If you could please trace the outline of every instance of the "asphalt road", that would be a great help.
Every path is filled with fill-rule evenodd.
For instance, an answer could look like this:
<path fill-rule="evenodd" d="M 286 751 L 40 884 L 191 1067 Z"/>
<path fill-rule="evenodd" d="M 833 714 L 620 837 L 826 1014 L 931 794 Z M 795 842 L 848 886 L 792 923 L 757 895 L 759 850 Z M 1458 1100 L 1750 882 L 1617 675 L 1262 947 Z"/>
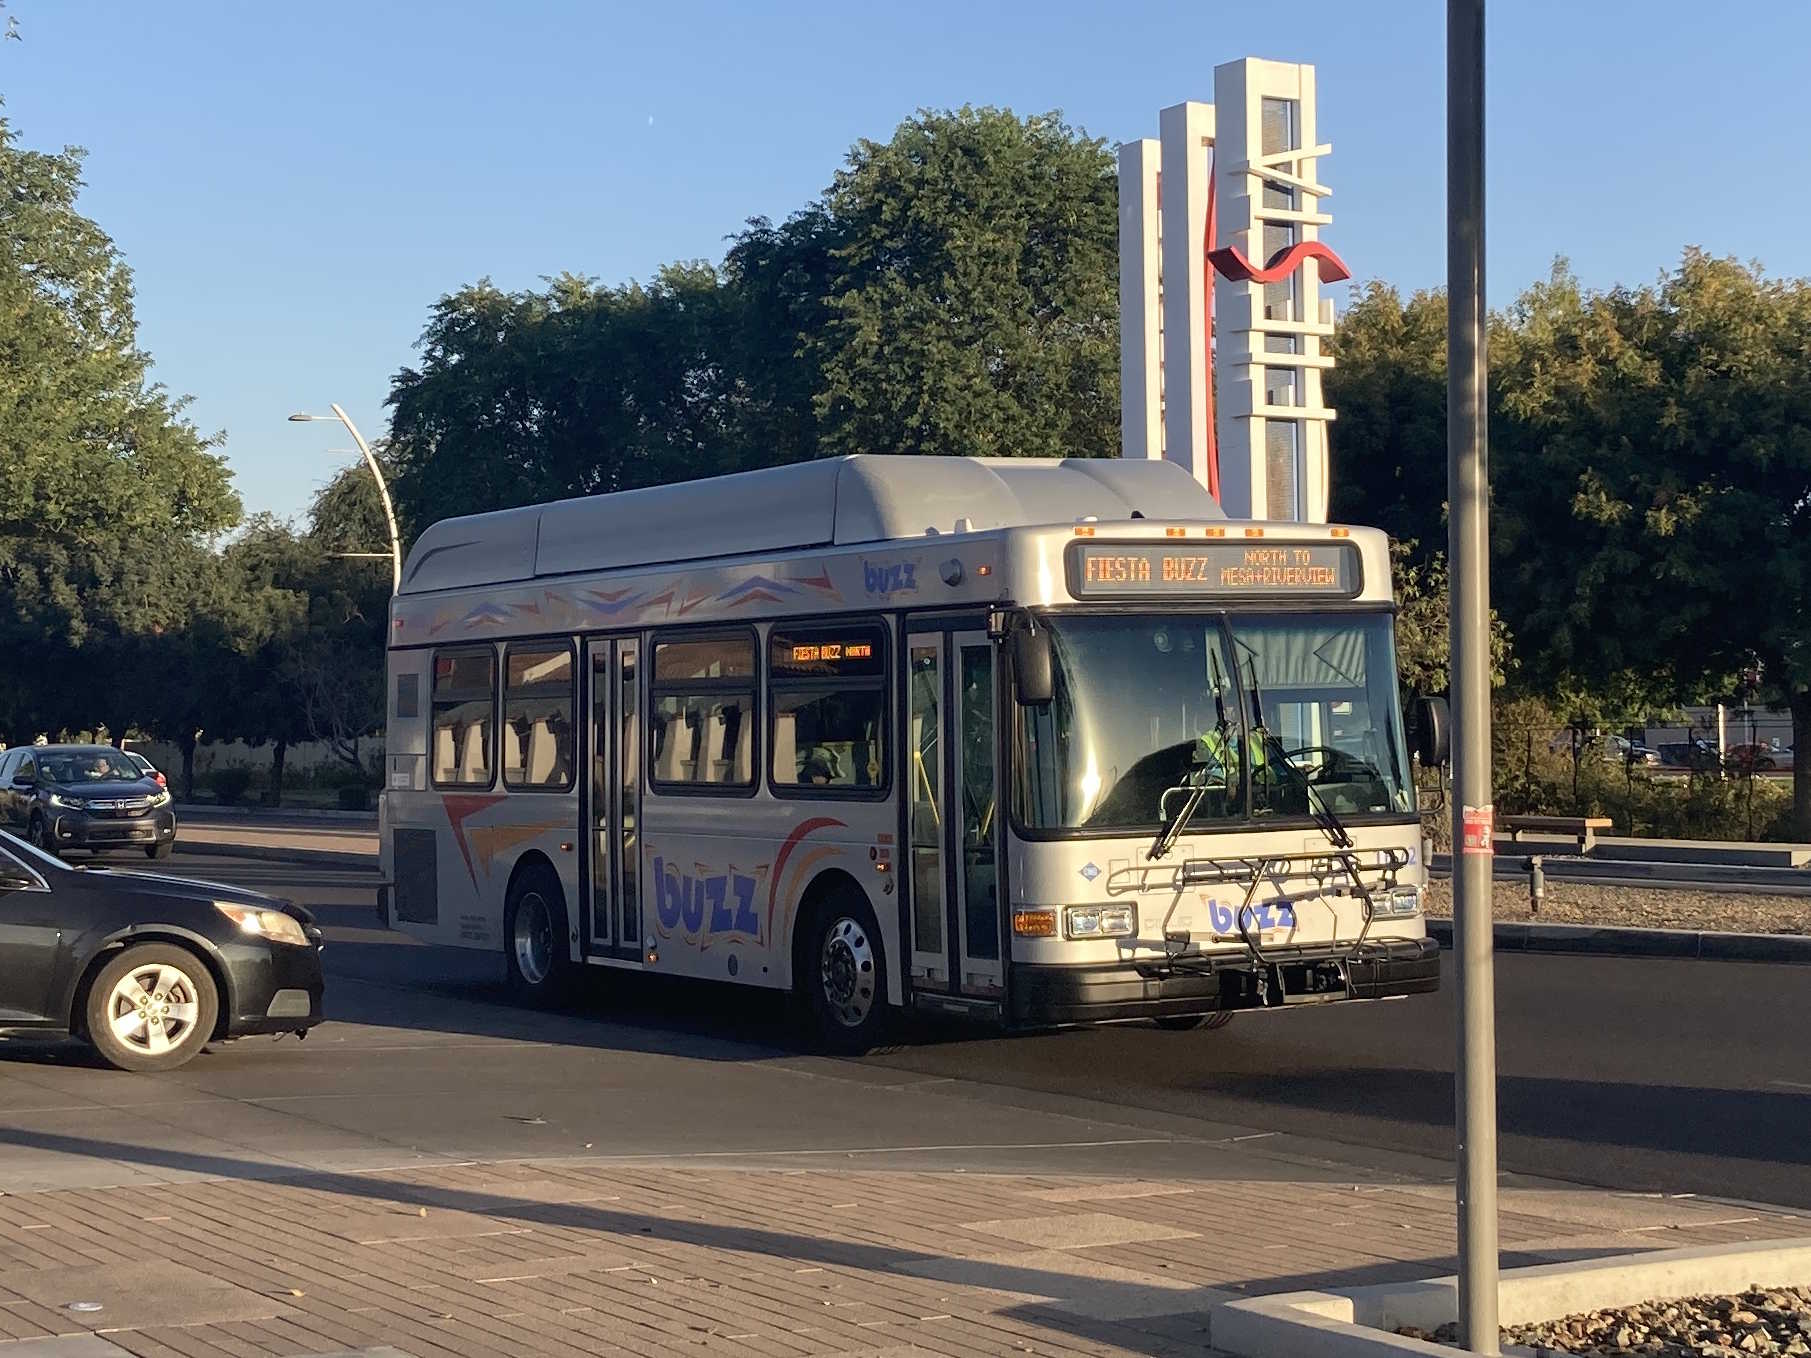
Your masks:
<path fill-rule="evenodd" d="M 375 927 L 366 873 L 178 855 L 177 871 L 272 890 L 316 907 L 329 929 L 330 1022 L 308 1041 L 230 1043 L 170 1077 L 122 1077 L 95 1068 L 67 1046 L 0 1044 L 0 1187 L 125 1180 L 136 1174 L 290 1171 L 299 1163 L 352 1169 L 432 1158 L 564 1154 L 767 1163 L 845 1162 L 889 1166 L 1257 1177 L 1450 1173 L 1453 995 L 1241 1017 L 1221 1032 L 1168 1033 L 1137 1026 L 1006 1037 L 969 1029 L 924 1031 L 902 1048 L 857 1063 L 816 1057 L 793 1046 L 781 1006 L 762 994 L 711 986 L 604 982 L 571 1012 L 542 1016 L 508 1006 L 496 959 L 417 946 Z M 1811 968 L 1747 964 L 1505 955 L 1498 966 L 1501 1162 L 1506 1173 L 1647 1192 L 1688 1192 L 1811 1209 Z"/>

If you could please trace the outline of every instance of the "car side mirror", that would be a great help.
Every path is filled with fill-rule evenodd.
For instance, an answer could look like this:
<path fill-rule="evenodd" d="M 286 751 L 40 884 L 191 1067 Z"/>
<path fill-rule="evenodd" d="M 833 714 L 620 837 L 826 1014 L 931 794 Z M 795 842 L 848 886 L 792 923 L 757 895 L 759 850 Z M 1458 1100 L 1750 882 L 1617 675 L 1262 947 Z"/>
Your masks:
<path fill-rule="evenodd" d="M 1015 689 L 1019 702 L 1025 706 L 1041 707 L 1049 704 L 1053 697 L 1053 659 L 1049 631 L 1028 618 L 1011 633 Z"/>
<path fill-rule="evenodd" d="M 12 786 L 17 789 L 28 790 L 35 787 L 36 780 L 33 775 L 21 773 L 15 776 L 12 782 Z"/>
<path fill-rule="evenodd" d="M 1414 751 L 1422 766 L 1428 768 L 1443 767 L 1449 762 L 1451 751 L 1450 715 L 1446 700 L 1438 696 L 1424 696 L 1416 699 L 1413 706 L 1415 721 Z"/>

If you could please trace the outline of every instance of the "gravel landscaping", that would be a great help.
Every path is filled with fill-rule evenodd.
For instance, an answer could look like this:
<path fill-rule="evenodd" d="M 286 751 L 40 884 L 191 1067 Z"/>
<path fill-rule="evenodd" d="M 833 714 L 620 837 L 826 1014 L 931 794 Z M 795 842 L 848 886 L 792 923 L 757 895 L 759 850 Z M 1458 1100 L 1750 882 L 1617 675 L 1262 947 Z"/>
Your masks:
<path fill-rule="evenodd" d="M 1583 1355 L 1596 1358 L 1642 1355 L 1654 1358 L 1732 1358 L 1735 1354 L 1811 1356 L 1811 1287 L 1781 1289 L 1754 1289 L 1736 1296 L 1688 1298 L 1592 1312 L 1536 1325 L 1503 1328 L 1502 1344 L 1518 1346 L 1537 1355 Z M 1457 1344 L 1457 1325 L 1447 1325 L 1432 1333 L 1406 1328 L 1398 1332 L 1408 1337 Z"/>
<path fill-rule="evenodd" d="M 1682 889 L 1627 888 L 1556 881 L 1549 876 L 1539 916 L 1530 914 L 1526 882 L 1495 882 L 1494 889 L 1495 919 L 1506 921 L 1703 930 L 1722 932 L 1811 934 L 1811 897 L 1783 897 Z M 1429 915 L 1445 918 L 1451 915 L 1451 882 L 1443 879 L 1430 883 L 1427 907 Z"/>

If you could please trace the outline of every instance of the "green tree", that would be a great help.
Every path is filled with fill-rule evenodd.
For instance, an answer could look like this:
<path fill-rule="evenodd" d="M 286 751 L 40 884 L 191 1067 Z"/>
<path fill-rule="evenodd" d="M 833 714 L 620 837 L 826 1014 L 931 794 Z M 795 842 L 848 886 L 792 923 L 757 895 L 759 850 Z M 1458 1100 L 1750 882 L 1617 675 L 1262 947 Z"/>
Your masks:
<path fill-rule="evenodd" d="M 1394 288 L 1372 281 L 1342 315 L 1328 348 L 1338 365 L 1326 375 L 1326 400 L 1340 415 L 1332 429 L 1329 448 L 1333 520 L 1383 528 L 1396 541 L 1417 543 L 1416 561 L 1423 561 L 1446 541 L 1446 303 L 1443 291 L 1417 291 L 1405 303 Z"/>
<path fill-rule="evenodd" d="M 1397 607 L 1395 640 L 1400 685 L 1406 693 L 1421 695 L 1445 694 L 1450 686 L 1450 638 L 1448 572 L 1444 553 L 1435 552 L 1420 560 L 1419 544 L 1412 540 L 1393 540 L 1391 546 L 1394 591 Z M 1506 684 L 1513 665 L 1511 637 L 1505 624 L 1493 609 L 1491 620 L 1492 686 L 1498 688 Z"/>
<path fill-rule="evenodd" d="M 887 144 L 861 143 L 826 194 L 779 225 L 755 218 L 732 241 L 721 264 L 672 264 L 648 283 L 611 286 L 568 274 L 513 294 L 482 281 L 439 300 L 421 337 L 419 362 L 394 376 L 390 398 L 397 501 L 416 526 L 457 513 L 665 483 L 849 451 L 1110 456 L 1117 448 L 1117 218 L 1113 161 L 1100 143 L 1077 135 L 1054 115 L 1023 120 L 997 110 L 918 115 Z"/>
<path fill-rule="evenodd" d="M 953 112 L 923 112 L 901 125 L 889 143 L 860 142 L 824 198 L 837 238 L 830 289 L 832 319 L 818 341 L 825 380 L 817 401 L 826 451 L 1008 456 L 1111 456 L 1119 444 L 1116 172 L 1113 158 L 1102 141 L 1079 135 L 1054 113 L 1022 119 L 1003 109 L 965 107 Z"/>
<path fill-rule="evenodd" d="M 34 658 L 0 680 L 0 720 L 8 730 L 51 730 L 117 720 L 124 702 L 110 694 L 145 677 L 136 667 L 145 644 L 184 629 L 190 612 L 191 553 L 236 521 L 239 509 L 224 462 L 149 375 L 150 359 L 137 345 L 130 273 L 107 234 L 77 210 L 82 157 L 73 147 L 56 154 L 25 150 L 10 125 L 0 119 L 0 416 L 0 652 Z"/>
<path fill-rule="evenodd" d="M 1811 583 L 1811 282 L 1768 279 L 1758 268 L 1688 250 L 1678 268 L 1650 287 L 1587 293 L 1563 270 L 1522 297 L 1493 353 L 1502 389 L 1508 450 L 1495 456 L 1497 595 L 1518 636 L 1542 638 L 1541 664 L 1549 681 L 1630 682 L 1673 700 L 1723 688 L 1734 674 L 1756 666 L 1765 688 L 1792 709 L 1795 745 L 1811 735 Z M 1811 835 L 1811 761 L 1795 771 L 1793 816 L 1798 836 Z"/>

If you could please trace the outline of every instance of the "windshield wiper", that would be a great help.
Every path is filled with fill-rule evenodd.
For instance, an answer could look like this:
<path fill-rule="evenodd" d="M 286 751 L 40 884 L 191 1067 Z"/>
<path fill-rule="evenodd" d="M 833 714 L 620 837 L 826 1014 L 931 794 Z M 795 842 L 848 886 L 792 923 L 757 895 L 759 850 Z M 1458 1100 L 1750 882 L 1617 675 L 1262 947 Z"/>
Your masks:
<path fill-rule="evenodd" d="M 1261 694 L 1255 677 L 1255 664 L 1247 666 L 1253 716 L 1253 728 L 1263 741 L 1268 757 L 1276 759 L 1283 768 L 1300 780 L 1310 807 L 1310 816 L 1331 844 L 1338 849 L 1349 849 L 1355 846 L 1353 839 L 1342 821 L 1327 804 L 1305 774 L 1290 758 L 1280 739 L 1268 730 L 1264 723 Z"/>

